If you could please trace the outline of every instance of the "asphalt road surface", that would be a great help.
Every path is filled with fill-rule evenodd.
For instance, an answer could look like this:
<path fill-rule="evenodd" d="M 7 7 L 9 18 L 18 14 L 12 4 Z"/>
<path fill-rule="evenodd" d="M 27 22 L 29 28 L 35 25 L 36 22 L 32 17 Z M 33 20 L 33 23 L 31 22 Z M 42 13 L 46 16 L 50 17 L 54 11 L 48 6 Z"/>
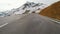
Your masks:
<path fill-rule="evenodd" d="M 0 17 L 0 28 L 2 24 L 3 25 L 7 23 L 11 23 L 11 22 L 19 19 L 24 17 L 26 14 L 18 15 L 13 14 L 13 15 L 5 17 Z"/>
<path fill-rule="evenodd" d="M 30 15 L 23 17 L 25 18 L 19 19 L 8 24 L 1 28 L 0 29 L 0 34 L 60 34 L 60 25 L 53 22 L 47 18 L 43 16 L 36 14 L 30 14 Z"/>

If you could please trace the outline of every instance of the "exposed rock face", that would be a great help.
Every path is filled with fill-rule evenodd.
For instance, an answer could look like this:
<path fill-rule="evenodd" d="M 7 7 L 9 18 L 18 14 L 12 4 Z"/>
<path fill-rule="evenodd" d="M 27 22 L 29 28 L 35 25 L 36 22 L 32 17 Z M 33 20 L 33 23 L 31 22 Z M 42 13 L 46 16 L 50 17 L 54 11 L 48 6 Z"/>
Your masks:
<path fill-rule="evenodd" d="M 44 9 L 40 12 L 41 15 L 46 16 L 53 18 L 58 19 L 60 20 L 60 1 L 57 2 L 48 7 Z"/>

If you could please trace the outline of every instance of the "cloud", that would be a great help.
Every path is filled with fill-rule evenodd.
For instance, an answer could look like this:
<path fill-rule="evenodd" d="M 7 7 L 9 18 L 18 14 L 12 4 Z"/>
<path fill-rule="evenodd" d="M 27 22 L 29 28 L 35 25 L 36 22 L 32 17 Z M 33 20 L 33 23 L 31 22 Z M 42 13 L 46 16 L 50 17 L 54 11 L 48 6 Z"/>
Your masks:
<path fill-rule="evenodd" d="M 10 9 L 19 7 L 25 3 L 27 1 L 25 0 L 0 0 L 0 10 L 10 10 Z"/>

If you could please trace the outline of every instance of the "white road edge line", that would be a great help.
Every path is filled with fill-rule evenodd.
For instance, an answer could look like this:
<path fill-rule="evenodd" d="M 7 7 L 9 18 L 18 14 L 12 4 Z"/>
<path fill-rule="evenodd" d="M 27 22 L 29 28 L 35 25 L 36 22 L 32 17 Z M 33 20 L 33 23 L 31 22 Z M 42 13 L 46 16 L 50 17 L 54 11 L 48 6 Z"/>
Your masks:
<path fill-rule="evenodd" d="M 9 23 L 6 23 L 2 25 L 0 27 L 1 28 L 8 24 Z"/>
<path fill-rule="evenodd" d="M 60 24 L 60 22 L 56 21 L 57 20 L 50 19 L 51 21 L 56 22 Z"/>

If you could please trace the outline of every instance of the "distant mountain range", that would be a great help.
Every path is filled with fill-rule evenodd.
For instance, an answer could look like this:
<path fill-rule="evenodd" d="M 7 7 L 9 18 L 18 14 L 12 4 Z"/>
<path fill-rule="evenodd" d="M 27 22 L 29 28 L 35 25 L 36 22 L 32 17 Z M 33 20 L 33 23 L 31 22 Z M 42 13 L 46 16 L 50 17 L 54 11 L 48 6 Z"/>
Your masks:
<path fill-rule="evenodd" d="M 15 9 L 9 10 L 5 12 L 0 12 L 0 16 L 9 16 L 13 14 L 23 14 L 35 12 L 36 14 L 36 11 L 40 10 L 44 8 L 45 8 L 45 4 L 41 3 L 37 3 L 31 2 L 26 2 L 26 3 L 22 5 L 22 6 Z"/>

